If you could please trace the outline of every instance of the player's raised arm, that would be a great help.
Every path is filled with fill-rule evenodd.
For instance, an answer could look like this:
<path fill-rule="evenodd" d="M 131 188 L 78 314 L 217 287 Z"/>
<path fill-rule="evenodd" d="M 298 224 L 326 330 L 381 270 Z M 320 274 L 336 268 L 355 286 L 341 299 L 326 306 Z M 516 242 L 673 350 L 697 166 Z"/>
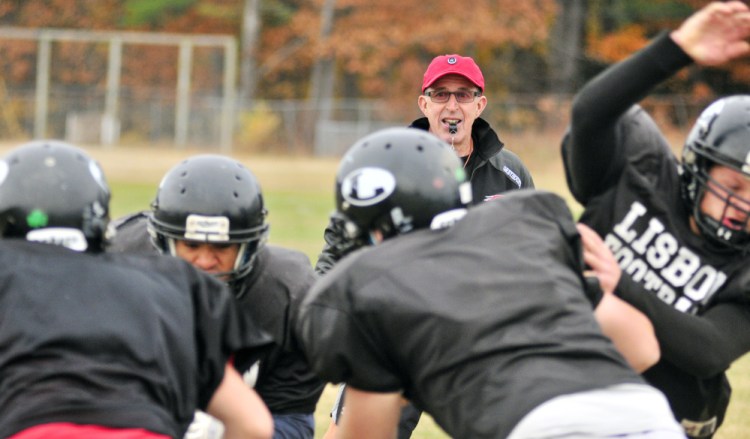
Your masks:
<path fill-rule="evenodd" d="M 570 189 L 579 202 L 585 203 L 592 197 L 601 193 L 614 184 L 624 167 L 623 139 L 621 126 L 628 122 L 621 120 L 636 112 L 626 115 L 627 111 L 641 100 L 658 84 L 692 62 L 709 66 L 719 65 L 738 57 L 747 55 L 750 51 L 747 39 L 750 35 L 750 13 L 746 4 L 739 1 L 726 2 L 714 2 L 695 13 L 678 28 L 670 33 L 663 33 L 648 46 L 621 62 L 613 65 L 585 85 L 575 96 L 571 114 L 571 127 L 563 142 L 563 155 Z M 657 131 L 645 125 L 641 132 L 645 136 L 652 136 L 648 131 Z M 635 124 L 643 123 L 649 126 L 650 122 L 635 120 Z M 633 143 L 643 143 L 643 139 L 633 139 Z"/>

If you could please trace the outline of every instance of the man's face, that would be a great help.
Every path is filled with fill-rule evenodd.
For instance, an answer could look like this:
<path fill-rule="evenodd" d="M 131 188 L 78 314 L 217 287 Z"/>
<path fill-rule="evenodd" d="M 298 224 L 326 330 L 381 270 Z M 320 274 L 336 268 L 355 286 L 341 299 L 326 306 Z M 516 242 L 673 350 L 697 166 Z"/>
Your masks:
<path fill-rule="evenodd" d="M 732 230 L 739 230 L 743 228 L 749 232 L 748 215 L 750 211 L 750 180 L 747 176 L 728 167 L 720 165 L 714 165 L 709 172 L 710 179 L 705 194 L 700 203 L 700 208 L 703 213 L 718 221 L 726 228 Z"/>
<path fill-rule="evenodd" d="M 180 240 L 175 240 L 175 254 L 197 268 L 211 274 L 227 273 L 233 270 L 239 250 L 239 244 L 225 244 L 207 243 L 198 241 Z M 222 280 L 228 280 L 223 277 Z"/>
<path fill-rule="evenodd" d="M 429 131 L 448 143 L 456 145 L 468 145 L 471 135 L 471 131 L 474 120 L 479 117 L 488 102 L 485 96 L 474 97 L 469 103 L 459 103 L 454 95 L 450 96 L 447 102 L 441 103 L 436 103 L 429 97 L 423 94 L 418 97 L 418 104 L 422 112 L 428 120 L 430 126 Z M 439 79 L 426 90 L 430 92 L 448 92 L 467 91 L 471 93 L 480 90 L 462 75 L 448 75 Z M 455 123 L 456 133 L 451 135 L 450 128 L 451 122 Z"/>

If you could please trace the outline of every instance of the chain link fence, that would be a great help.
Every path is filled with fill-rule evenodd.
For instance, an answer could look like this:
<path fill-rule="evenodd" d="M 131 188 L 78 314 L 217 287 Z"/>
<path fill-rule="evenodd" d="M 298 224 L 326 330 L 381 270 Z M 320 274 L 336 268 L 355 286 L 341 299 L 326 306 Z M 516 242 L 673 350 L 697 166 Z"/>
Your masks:
<path fill-rule="evenodd" d="M 119 98 L 119 108 L 115 119 L 105 117 L 104 90 L 95 88 L 55 87 L 49 90 L 46 127 L 46 137 L 66 140 L 81 145 L 108 145 L 114 147 L 132 144 L 198 148 L 210 151 L 220 151 L 222 96 L 191 95 L 187 139 L 183 146 L 175 142 L 176 109 L 174 92 L 154 90 L 123 90 Z M 377 100 L 336 100 L 317 107 L 305 100 L 268 100 L 237 106 L 231 151 L 324 156 L 338 156 L 361 136 L 384 127 L 406 125 L 421 115 L 416 107 L 400 106 Z M 568 122 L 571 96 L 525 95 L 493 96 L 483 115 L 497 130 L 507 133 L 561 131 Z M 0 90 L 0 140 L 11 141 L 30 139 L 34 132 L 35 100 L 34 89 Z M 649 97 L 643 103 L 660 125 L 685 131 L 707 103 L 680 96 Z"/>

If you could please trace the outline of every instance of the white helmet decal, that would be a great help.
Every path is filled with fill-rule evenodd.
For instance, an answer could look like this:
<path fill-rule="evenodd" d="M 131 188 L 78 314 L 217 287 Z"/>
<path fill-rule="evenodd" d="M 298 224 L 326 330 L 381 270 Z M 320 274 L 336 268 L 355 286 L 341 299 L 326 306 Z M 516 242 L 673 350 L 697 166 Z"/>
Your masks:
<path fill-rule="evenodd" d="M 88 242 L 84 234 L 81 230 L 75 228 L 57 227 L 49 227 L 47 228 L 33 229 L 26 234 L 26 240 L 29 241 L 63 246 L 78 252 L 85 252 L 88 248 Z"/>
<path fill-rule="evenodd" d="M 349 173 L 343 180 L 341 186 L 341 191 L 343 199 L 351 205 L 356 206 L 369 206 L 374 205 L 382 201 L 388 197 L 394 192 L 396 185 L 396 180 L 392 173 L 382 168 L 366 167 L 357 169 Z"/>
<path fill-rule="evenodd" d="M 711 125 L 716 118 L 722 111 L 724 107 L 726 102 L 722 99 L 714 102 L 702 112 L 700 116 L 696 122 L 696 126 L 698 129 L 699 137 L 704 137 L 708 131 Z"/>

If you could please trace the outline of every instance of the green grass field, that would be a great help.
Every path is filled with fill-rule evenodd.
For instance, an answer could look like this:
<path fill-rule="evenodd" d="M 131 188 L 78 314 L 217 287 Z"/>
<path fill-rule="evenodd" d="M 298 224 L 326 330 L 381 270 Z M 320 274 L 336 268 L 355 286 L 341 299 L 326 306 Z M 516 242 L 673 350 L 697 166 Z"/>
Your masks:
<path fill-rule="evenodd" d="M 254 171 L 262 185 L 271 224 L 270 242 L 302 251 L 314 262 L 323 243 L 322 235 L 329 214 L 333 208 L 333 186 L 337 159 L 290 158 L 280 157 L 254 157 L 234 155 Z M 136 210 L 147 209 L 162 175 L 182 158 L 198 152 L 186 150 L 162 150 L 151 148 L 118 148 L 108 150 L 93 147 L 90 152 L 101 162 L 109 179 L 113 194 L 112 209 L 113 218 Z M 507 142 L 511 145 L 532 145 L 526 149 L 515 149 L 530 168 L 538 188 L 550 190 L 560 194 L 568 200 L 574 213 L 580 208 L 572 201 L 566 188 L 554 138 L 522 137 Z M 727 421 L 716 439 L 735 439 L 750 438 L 750 418 L 744 415 L 750 408 L 750 356 L 746 356 L 729 369 L 734 392 Z M 316 437 L 321 437 L 328 424 L 328 413 L 335 395 L 335 386 L 329 386 L 324 393 L 316 414 L 318 425 Z M 423 417 L 413 437 L 417 439 L 432 439 L 449 437 L 428 417 Z M 539 145 L 551 145 L 548 149 Z"/>

